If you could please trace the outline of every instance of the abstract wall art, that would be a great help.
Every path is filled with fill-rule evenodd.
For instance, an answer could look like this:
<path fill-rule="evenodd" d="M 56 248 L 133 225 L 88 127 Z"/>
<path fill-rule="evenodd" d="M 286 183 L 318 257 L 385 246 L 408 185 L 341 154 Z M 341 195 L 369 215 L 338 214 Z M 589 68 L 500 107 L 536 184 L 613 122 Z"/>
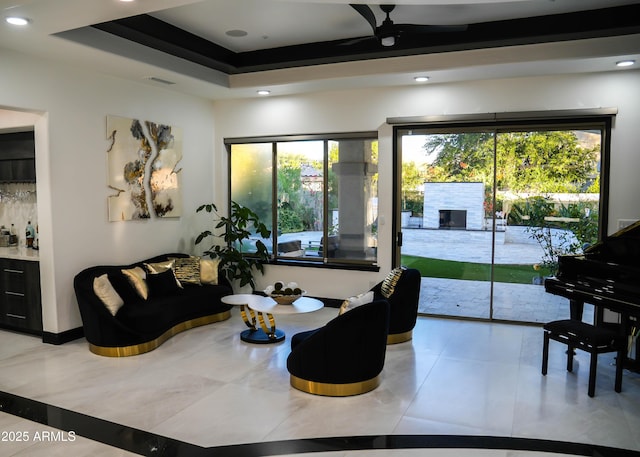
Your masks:
<path fill-rule="evenodd" d="M 179 163 L 182 157 L 182 134 L 181 129 L 167 125 L 116 116 L 107 116 L 107 139 L 109 140 L 108 155 L 109 188 L 117 192 L 108 197 L 109 220 L 113 221 L 173 217 L 180 217 L 182 212 L 181 179 L 181 170 Z"/>

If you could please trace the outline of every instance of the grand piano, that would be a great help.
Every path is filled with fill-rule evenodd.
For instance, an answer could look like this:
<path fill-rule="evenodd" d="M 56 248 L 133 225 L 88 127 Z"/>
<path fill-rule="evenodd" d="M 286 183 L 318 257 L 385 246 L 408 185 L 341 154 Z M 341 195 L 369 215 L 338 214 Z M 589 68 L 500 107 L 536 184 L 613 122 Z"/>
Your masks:
<path fill-rule="evenodd" d="M 595 325 L 613 326 L 626 335 L 636 335 L 638 323 L 640 319 L 640 220 L 586 249 L 583 254 L 559 256 L 557 276 L 545 280 L 545 290 L 550 293 L 568 298 L 570 302 L 570 318 L 581 320 L 584 303 L 589 303 L 595 305 Z M 640 360 L 633 357 L 640 356 L 639 338 L 637 338 L 624 367 L 640 372 Z M 605 322 L 604 313 L 605 308 L 620 316 L 615 323 Z"/>

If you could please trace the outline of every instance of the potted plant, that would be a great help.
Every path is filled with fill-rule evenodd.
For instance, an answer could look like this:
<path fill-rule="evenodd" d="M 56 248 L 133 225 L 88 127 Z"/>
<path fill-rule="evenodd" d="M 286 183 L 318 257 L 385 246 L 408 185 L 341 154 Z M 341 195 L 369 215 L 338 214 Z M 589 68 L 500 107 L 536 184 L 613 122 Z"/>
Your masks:
<path fill-rule="evenodd" d="M 259 239 L 255 241 L 255 252 L 250 252 L 246 250 L 249 240 L 253 234 L 257 234 L 262 238 L 270 238 L 271 232 L 260 220 L 258 215 L 250 209 L 232 201 L 229 216 L 220 216 L 215 204 L 204 204 L 197 208 L 196 212 L 205 211 L 209 213 L 214 213 L 214 231 L 206 230 L 199 234 L 195 241 L 196 246 L 209 236 L 222 240 L 224 244 L 215 244 L 202 254 L 220 260 L 219 270 L 232 285 L 238 284 L 240 288 L 250 285 L 253 291 L 255 289 L 254 270 L 264 274 L 263 264 L 270 259 L 268 251 L 264 243 Z"/>

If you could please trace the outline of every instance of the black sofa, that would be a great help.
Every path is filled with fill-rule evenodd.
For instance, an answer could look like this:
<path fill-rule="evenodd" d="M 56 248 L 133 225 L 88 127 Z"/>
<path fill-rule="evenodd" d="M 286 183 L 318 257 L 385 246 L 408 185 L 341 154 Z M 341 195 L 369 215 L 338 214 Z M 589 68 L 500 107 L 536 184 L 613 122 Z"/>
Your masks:
<path fill-rule="evenodd" d="M 294 388 L 311 394 L 330 396 L 349 396 L 365 393 L 376 388 L 380 382 L 380 374 L 384 368 L 389 320 L 389 303 L 385 300 L 377 300 L 370 303 L 364 304 L 338 316 L 319 329 L 295 334 L 291 340 L 292 350 L 287 359 L 287 368 L 290 374 L 290 383 Z"/>
<path fill-rule="evenodd" d="M 153 350 L 175 334 L 194 327 L 228 319 L 232 305 L 222 304 L 221 298 L 232 293 L 231 287 L 223 277 L 219 275 L 218 285 L 199 285 L 183 283 L 183 288 L 150 295 L 146 300 L 141 297 L 123 274 L 122 270 L 161 262 L 174 258 L 188 258 L 186 254 L 175 253 L 161 255 L 129 265 L 111 266 L 96 266 L 88 268 L 77 274 L 74 279 L 74 287 L 83 325 L 84 334 L 88 342 L 91 352 L 99 355 L 117 357 L 135 355 Z M 108 274 L 109 281 L 124 303 L 113 315 L 93 290 L 94 278 Z"/>

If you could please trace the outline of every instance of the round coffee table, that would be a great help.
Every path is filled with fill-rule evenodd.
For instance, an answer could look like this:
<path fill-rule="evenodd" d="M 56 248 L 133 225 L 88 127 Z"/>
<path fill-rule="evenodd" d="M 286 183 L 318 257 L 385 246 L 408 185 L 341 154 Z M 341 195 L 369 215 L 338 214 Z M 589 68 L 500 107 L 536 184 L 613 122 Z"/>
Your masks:
<path fill-rule="evenodd" d="M 270 297 L 261 297 L 263 300 L 252 300 L 248 305 L 250 309 L 258 312 L 258 321 L 262 331 L 267 337 L 267 341 L 260 341 L 263 343 L 272 343 L 284 340 L 285 336 L 284 332 L 276 328 L 274 314 L 295 314 L 312 312 L 323 308 L 324 304 L 320 300 L 307 297 L 301 297 L 291 304 L 279 304 Z M 269 323 L 269 327 L 265 321 L 265 315 Z"/>
<path fill-rule="evenodd" d="M 294 314 L 312 312 L 320 309 L 325 305 L 319 300 L 302 296 L 293 303 L 289 305 L 280 305 L 271 298 L 259 295 L 249 294 L 235 294 L 222 297 L 221 302 L 236 306 L 240 306 L 241 314 L 243 320 L 249 329 L 241 332 L 240 336 L 242 341 L 259 344 L 266 344 L 275 343 L 285 340 L 285 332 L 276 328 L 274 314 Z"/>
<path fill-rule="evenodd" d="M 240 307 L 241 316 L 248 329 L 241 332 L 240 337 L 242 341 L 262 344 L 284 340 L 284 332 L 279 330 L 274 332 L 272 339 L 263 329 L 256 326 L 257 322 L 257 315 L 249 305 L 258 303 L 265 300 L 274 301 L 266 297 L 252 294 L 235 294 L 226 296 L 221 299 L 223 303 Z"/>

